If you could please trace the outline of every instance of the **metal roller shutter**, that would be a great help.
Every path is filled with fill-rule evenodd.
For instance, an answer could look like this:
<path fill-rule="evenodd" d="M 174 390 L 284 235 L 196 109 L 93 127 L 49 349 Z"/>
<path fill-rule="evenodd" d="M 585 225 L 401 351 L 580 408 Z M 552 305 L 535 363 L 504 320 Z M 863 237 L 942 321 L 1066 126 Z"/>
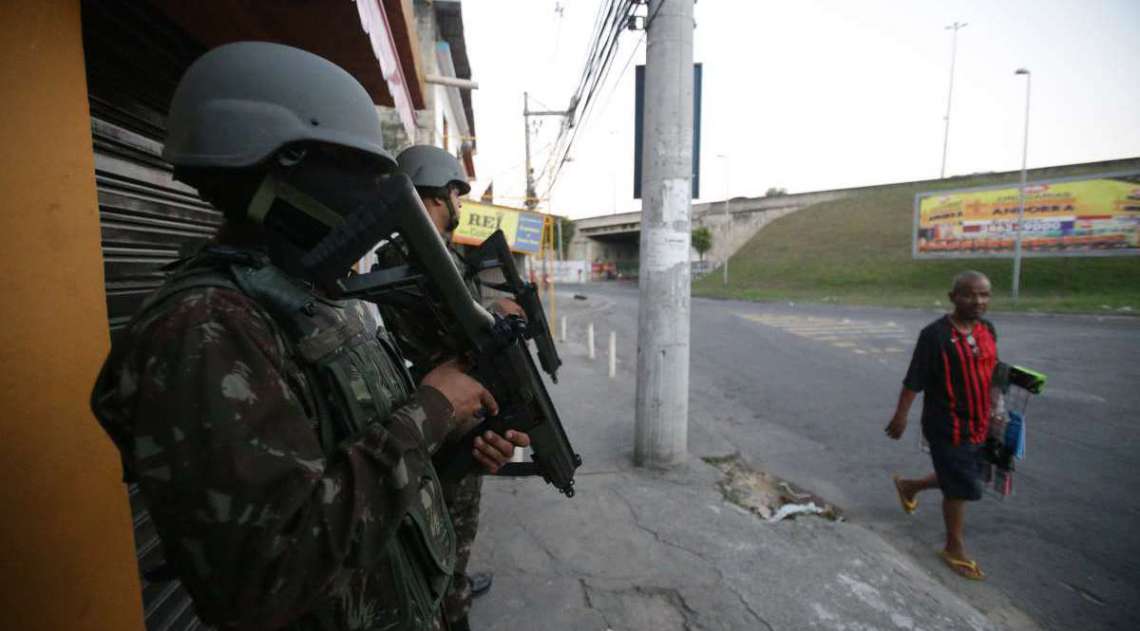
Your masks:
<path fill-rule="evenodd" d="M 113 340 L 119 335 L 144 298 L 163 282 L 162 266 L 178 258 L 180 248 L 193 241 L 211 237 L 222 218 L 197 197 L 193 190 L 172 180 L 171 167 L 160 159 L 166 111 L 177 80 L 190 62 L 203 52 L 202 48 L 143 1 L 86 0 L 82 3 L 84 39 L 109 321 Z M 162 546 L 134 485 L 128 489 L 133 516 L 146 626 L 151 631 L 187 631 L 205 627 L 195 616 L 189 596 L 178 581 L 148 580 L 146 574 L 163 565 Z"/>

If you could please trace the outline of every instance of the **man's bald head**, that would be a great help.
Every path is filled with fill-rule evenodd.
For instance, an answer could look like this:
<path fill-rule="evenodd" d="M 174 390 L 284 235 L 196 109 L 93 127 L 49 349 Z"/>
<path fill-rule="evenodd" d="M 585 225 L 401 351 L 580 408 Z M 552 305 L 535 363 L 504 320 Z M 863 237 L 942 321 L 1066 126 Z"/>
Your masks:
<path fill-rule="evenodd" d="M 963 289 L 972 285 L 977 281 L 982 281 L 989 286 L 990 282 L 988 278 L 985 274 L 980 272 L 971 270 L 967 270 L 959 273 L 954 277 L 951 291 L 951 295 L 959 293 Z"/>
<path fill-rule="evenodd" d="M 991 296 L 991 284 L 988 278 L 980 272 L 974 271 L 964 271 L 955 276 L 952 288 L 949 294 L 949 298 L 955 307 L 954 316 L 961 322 L 967 323 L 978 319 L 986 312 Z"/>

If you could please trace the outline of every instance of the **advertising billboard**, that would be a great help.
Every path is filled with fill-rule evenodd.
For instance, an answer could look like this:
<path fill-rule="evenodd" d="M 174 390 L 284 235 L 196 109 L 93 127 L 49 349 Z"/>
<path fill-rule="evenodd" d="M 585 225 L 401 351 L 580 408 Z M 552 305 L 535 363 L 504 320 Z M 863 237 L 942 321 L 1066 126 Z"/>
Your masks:
<path fill-rule="evenodd" d="M 507 207 L 472 201 L 464 200 L 460 209 L 459 225 L 453 233 L 452 241 L 457 244 L 470 245 L 479 245 L 499 228 L 503 230 L 512 251 L 521 253 L 534 254 L 538 253 L 540 248 L 545 215 Z"/>
<path fill-rule="evenodd" d="M 1140 254 L 1140 172 L 1085 176 L 1027 183 L 1022 238 L 1022 256 L 1091 256 Z M 920 193 L 915 200 L 912 252 L 915 258 L 963 257 L 1013 257 L 1019 202 L 1019 186 L 1006 186 Z"/>

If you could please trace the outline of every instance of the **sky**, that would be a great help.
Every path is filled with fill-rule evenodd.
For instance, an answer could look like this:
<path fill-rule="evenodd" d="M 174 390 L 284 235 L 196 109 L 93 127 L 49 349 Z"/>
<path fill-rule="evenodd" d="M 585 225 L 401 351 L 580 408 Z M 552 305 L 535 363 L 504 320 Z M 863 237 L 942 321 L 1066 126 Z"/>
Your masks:
<path fill-rule="evenodd" d="M 871 1 L 813 0 L 762 2 L 751 0 L 701 0 L 695 5 L 694 61 L 703 63 L 701 202 L 762 195 L 770 186 L 800 192 L 939 177 L 951 59 L 951 32 L 944 27 L 956 21 L 969 24 L 958 32 L 946 175 L 1020 169 L 1026 102 L 1026 79 L 1013 73 L 1019 66 L 1031 70 L 1028 158 L 1029 168 L 1140 156 L 1140 0 Z M 522 207 L 525 184 L 523 92 L 529 91 L 532 109 L 564 110 L 578 82 L 601 0 L 462 0 L 468 57 L 479 88 L 474 94 L 477 146 L 474 198 L 493 180 L 497 203 Z M 639 210 L 641 201 L 632 199 L 634 65 L 644 63 L 644 31 L 625 31 L 608 80 L 552 190 L 546 177 L 538 183 L 542 209 L 576 218 Z M 532 135 L 532 156 L 536 173 L 547 163 L 560 120 L 551 116 Z"/>

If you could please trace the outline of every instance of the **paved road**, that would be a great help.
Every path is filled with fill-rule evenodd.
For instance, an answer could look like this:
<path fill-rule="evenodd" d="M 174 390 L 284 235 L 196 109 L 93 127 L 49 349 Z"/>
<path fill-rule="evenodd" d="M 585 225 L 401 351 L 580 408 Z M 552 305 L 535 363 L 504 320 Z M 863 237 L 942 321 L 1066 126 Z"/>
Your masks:
<path fill-rule="evenodd" d="M 895 471 L 914 476 L 929 471 L 929 460 L 918 448 L 918 404 L 912 411 L 910 428 L 900 443 L 883 437 L 917 332 L 940 313 L 933 304 L 929 311 L 693 299 L 690 450 L 698 456 L 733 447 L 750 462 L 812 490 L 841 507 L 849 518 L 870 527 L 929 567 L 932 573 L 998 620 L 1018 627 L 1018 609 L 1044 628 L 1140 629 L 1140 428 L 1140 319 L 994 314 L 1002 359 L 1037 368 L 1050 376 L 1047 392 L 1029 403 L 1028 453 L 1015 478 L 1016 495 L 1004 501 L 989 499 L 971 506 L 967 524 L 968 544 L 990 576 L 985 584 L 962 581 L 942 569 L 935 556 L 943 532 L 936 493 L 923 495 L 918 513 L 910 518 L 901 513 L 888 476 Z M 603 304 L 595 320 L 600 355 L 611 330 L 617 331 L 621 378 L 634 378 L 638 289 L 629 284 L 594 284 L 568 288 Z"/>

